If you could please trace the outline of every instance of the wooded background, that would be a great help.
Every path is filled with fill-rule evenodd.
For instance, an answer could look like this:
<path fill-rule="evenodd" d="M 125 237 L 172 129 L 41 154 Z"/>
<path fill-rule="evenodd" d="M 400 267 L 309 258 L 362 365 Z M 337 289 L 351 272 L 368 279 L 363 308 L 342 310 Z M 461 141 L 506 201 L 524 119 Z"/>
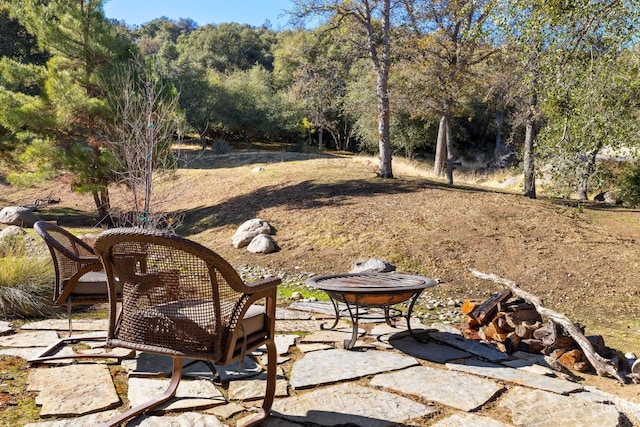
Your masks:
<path fill-rule="evenodd" d="M 200 26 L 190 19 L 173 20 L 161 17 L 135 28 L 104 17 L 102 0 L 1 0 L 0 7 L 0 159 L 4 178 L 14 185 L 55 178 L 63 169 L 78 190 L 93 193 L 99 213 L 109 213 L 108 185 L 125 180 L 135 181 L 130 172 L 168 167 L 167 159 L 143 166 L 124 162 L 126 144 L 146 146 L 140 154 L 143 160 L 157 159 L 176 141 L 191 139 L 220 152 L 257 141 L 282 143 L 290 150 L 380 153 L 379 177 L 393 177 L 392 155 L 432 161 L 434 176 L 443 176 L 453 185 L 455 161 L 474 163 L 484 168 L 513 167 L 525 174 L 524 195 L 536 197 L 536 177 L 543 177 L 556 194 L 584 199 L 604 190 L 617 189 L 629 206 L 639 201 L 640 173 L 634 157 L 639 140 L 640 74 L 639 36 L 640 6 L 633 0 L 448 0 L 294 0 L 289 29 L 279 31 L 233 23 Z M 305 22 L 321 23 L 306 29 Z"/>

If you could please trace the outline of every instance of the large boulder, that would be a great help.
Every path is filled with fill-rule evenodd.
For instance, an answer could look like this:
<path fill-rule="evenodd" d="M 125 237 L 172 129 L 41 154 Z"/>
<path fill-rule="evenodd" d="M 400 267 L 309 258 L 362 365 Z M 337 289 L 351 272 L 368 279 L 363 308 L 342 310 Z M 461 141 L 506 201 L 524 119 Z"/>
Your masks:
<path fill-rule="evenodd" d="M 271 225 L 266 221 L 260 218 L 256 218 L 244 222 L 236 231 L 232 237 L 232 243 L 235 248 L 242 248 L 248 246 L 257 235 L 270 235 L 275 234 L 275 231 Z"/>
<path fill-rule="evenodd" d="M 26 231 L 21 228 L 21 227 L 13 225 L 11 225 L 1 230 L 0 231 L 0 241 L 4 240 L 5 238 L 9 238 L 13 237 L 22 236 L 26 234 Z"/>
<path fill-rule="evenodd" d="M 274 239 L 270 235 L 260 234 L 253 238 L 247 247 L 247 251 L 253 253 L 257 253 L 266 254 L 274 252 L 278 250 L 278 247 Z"/>
<path fill-rule="evenodd" d="M 31 210 L 25 207 L 20 207 L 14 206 L 12 207 L 7 207 L 3 208 L 0 212 L 0 223 L 11 225 L 14 225 L 22 227 L 27 227 L 31 228 L 38 221 L 42 219 L 37 216 Z"/>
<path fill-rule="evenodd" d="M 594 197 L 594 200 L 597 201 L 612 204 L 621 204 L 622 202 L 619 197 L 614 193 L 616 192 L 608 191 L 606 192 L 600 193 Z"/>
<path fill-rule="evenodd" d="M 355 262 L 353 267 L 350 273 L 373 272 L 388 272 L 395 271 L 396 267 L 393 265 L 383 260 L 376 258 L 371 258 L 367 260 L 360 260 Z"/>

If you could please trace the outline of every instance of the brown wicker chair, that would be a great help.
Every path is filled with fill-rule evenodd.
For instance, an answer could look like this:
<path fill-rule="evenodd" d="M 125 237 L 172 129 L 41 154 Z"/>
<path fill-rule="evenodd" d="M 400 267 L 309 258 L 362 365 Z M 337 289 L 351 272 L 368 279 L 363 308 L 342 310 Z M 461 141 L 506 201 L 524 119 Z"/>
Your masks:
<path fill-rule="evenodd" d="M 53 223 L 43 221 L 39 221 L 34 224 L 34 230 L 45 242 L 52 257 L 55 273 L 55 280 L 53 298 L 53 304 L 57 306 L 66 306 L 69 325 L 69 338 L 73 332 L 71 308 L 75 305 L 84 305 L 108 302 L 107 285 L 107 278 L 101 262 L 92 247 L 65 229 Z M 66 343 L 75 341 L 70 338 L 61 340 L 48 348 L 42 353 L 29 359 L 29 362 L 34 363 L 57 359 L 78 357 L 81 355 L 52 356 L 58 349 Z M 101 336 L 86 337 L 82 339 L 105 340 L 104 332 Z"/>
<path fill-rule="evenodd" d="M 54 305 L 66 306 L 68 311 L 70 333 L 72 329 L 71 310 L 72 305 L 103 303 L 108 302 L 107 289 L 107 279 L 101 262 L 92 247 L 68 231 L 50 222 L 39 221 L 34 224 L 34 229 L 39 236 L 43 238 L 48 247 L 53 261 L 55 272 L 55 283 L 53 299 Z"/>
<path fill-rule="evenodd" d="M 171 399 L 175 394 L 182 375 L 182 358 L 202 360 L 222 366 L 243 358 L 246 353 L 265 344 L 268 358 L 266 392 L 261 411 L 247 420 L 245 425 L 256 425 L 267 419 L 275 394 L 276 368 L 276 350 L 274 341 L 276 290 L 280 280 L 276 278 L 265 279 L 246 285 L 235 270 L 220 256 L 204 246 L 183 238 L 159 231 L 130 228 L 118 228 L 102 232 L 93 246 L 103 262 L 109 282 L 110 320 L 107 341 L 109 346 L 126 348 L 173 357 L 173 369 L 170 385 L 161 397 L 130 409 L 102 426 L 117 425 Z M 122 305 L 119 313 L 116 307 L 116 285 L 114 277 L 118 277 L 122 287 Z"/>

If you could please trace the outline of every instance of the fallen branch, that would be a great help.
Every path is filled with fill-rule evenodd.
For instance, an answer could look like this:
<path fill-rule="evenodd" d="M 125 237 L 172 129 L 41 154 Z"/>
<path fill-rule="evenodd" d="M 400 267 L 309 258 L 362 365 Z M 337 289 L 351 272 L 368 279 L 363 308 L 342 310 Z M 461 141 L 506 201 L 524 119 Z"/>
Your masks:
<path fill-rule="evenodd" d="M 601 356 L 595 352 L 591 343 L 577 326 L 565 315 L 552 310 L 545 307 L 540 299 L 536 296 L 521 289 L 515 282 L 490 274 L 483 273 L 473 269 L 471 269 L 472 274 L 481 279 L 490 280 L 509 287 L 513 294 L 526 300 L 534 305 L 539 314 L 562 326 L 571 336 L 579 346 L 599 376 L 609 376 L 618 380 L 623 383 L 625 382 L 622 376 L 618 373 L 617 368 L 613 362 Z"/>

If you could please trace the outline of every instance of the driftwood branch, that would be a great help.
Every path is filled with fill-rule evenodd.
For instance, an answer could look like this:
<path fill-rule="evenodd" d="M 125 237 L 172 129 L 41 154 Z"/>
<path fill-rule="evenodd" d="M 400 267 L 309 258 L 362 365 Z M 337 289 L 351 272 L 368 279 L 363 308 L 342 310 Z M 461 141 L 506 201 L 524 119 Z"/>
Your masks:
<path fill-rule="evenodd" d="M 540 298 L 530 293 L 523 290 L 514 282 L 492 274 L 487 274 L 471 269 L 472 274 L 481 279 L 490 280 L 508 287 L 513 294 L 524 299 L 534 305 L 539 314 L 562 326 L 570 335 L 580 347 L 591 364 L 599 376 L 608 376 L 616 379 L 623 383 L 625 382 L 621 375 L 619 374 L 615 365 L 612 361 L 605 358 L 596 353 L 591 343 L 577 326 L 565 315 L 547 308 L 543 304 Z"/>

